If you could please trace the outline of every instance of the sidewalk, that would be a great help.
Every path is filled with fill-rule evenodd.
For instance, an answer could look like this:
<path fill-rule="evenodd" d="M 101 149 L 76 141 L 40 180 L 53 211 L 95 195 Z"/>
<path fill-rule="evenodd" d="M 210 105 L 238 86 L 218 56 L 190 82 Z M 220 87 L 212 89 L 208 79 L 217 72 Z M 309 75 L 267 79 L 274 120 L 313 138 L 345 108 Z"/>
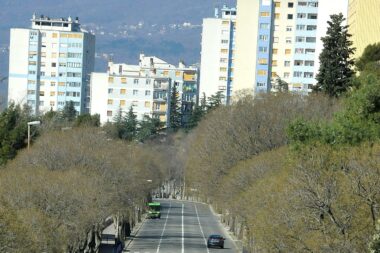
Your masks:
<path fill-rule="evenodd" d="M 122 252 L 129 252 L 128 249 L 129 245 L 133 242 L 134 239 L 137 235 L 144 224 L 146 220 L 146 216 L 145 213 L 142 217 L 141 222 L 137 223 L 134 228 L 133 227 L 130 237 L 129 235 L 125 241 L 125 246 Z"/>

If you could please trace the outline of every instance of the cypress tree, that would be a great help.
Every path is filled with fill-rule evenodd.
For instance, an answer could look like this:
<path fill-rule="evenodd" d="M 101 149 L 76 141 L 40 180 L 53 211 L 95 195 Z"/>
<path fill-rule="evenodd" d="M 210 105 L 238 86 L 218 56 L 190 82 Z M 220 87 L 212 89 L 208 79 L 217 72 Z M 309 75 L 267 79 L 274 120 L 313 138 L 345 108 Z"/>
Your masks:
<path fill-rule="evenodd" d="M 170 121 L 169 119 L 170 124 L 170 128 L 173 130 L 178 130 L 181 126 L 182 121 L 181 108 L 181 102 L 179 98 L 179 93 L 177 90 L 176 84 L 174 82 L 171 93 L 170 106 Z"/>
<path fill-rule="evenodd" d="M 355 50 L 352 46 L 353 42 L 349 40 L 351 36 L 348 32 L 348 26 L 342 25 L 345 19 L 342 13 L 335 15 L 331 15 L 331 20 L 327 22 L 329 25 L 326 36 L 321 39 L 323 43 L 324 48 L 319 58 L 320 62 L 320 67 L 319 72 L 316 78 L 318 82 L 315 88 L 316 91 L 322 91 L 326 93 L 331 97 L 337 97 L 346 92 L 352 85 L 352 78 L 355 74 L 353 69 L 354 61 L 351 57 Z"/>

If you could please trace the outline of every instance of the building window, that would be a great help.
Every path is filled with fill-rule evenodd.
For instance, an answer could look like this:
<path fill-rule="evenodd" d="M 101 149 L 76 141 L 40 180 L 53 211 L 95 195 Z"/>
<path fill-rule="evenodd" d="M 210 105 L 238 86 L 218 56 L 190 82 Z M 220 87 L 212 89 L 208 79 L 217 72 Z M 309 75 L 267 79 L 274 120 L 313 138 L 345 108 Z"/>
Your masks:
<path fill-rule="evenodd" d="M 296 48 L 295 51 L 296 54 L 303 54 L 304 53 L 304 49 L 302 48 Z"/>
<path fill-rule="evenodd" d="M 306 37 L 306 42 L 309 43 L 316 43 L 316 37 Z"/>
<path fill-rule="evenodd" d="M 281 8 L 281 3 L 279 2 L 275 2 L 275 7 L 279 8 L 280 6 Z"/>
<path fill-rule="evenodd" d="M 35 90 L 28 90 L 27 93 L 29 95 L 35 95 L 36 91 L 35 93 Z"/>
<path fill-rule="evenodd" d="M 144 105 L 146 109 L 147 108 L 150 108 L 151 104 L 149 101 L 146 101 Z"/>
<path fill-rule="evenodd" d="M 314 66 L 314 61 L 305 61 L 305 66 Z"/>
<path fill-rule="evenodd" d="M 113 83 L 114 82 L 114 78 L 113 77 L 109 77 L 108 80 L 109 83 Z"/>
<path fill-rule="evenodd" d="M 126 89 L 120 89 L 120 94 L 125 95 L 126 93 Z"/>
<path fill-rule="evenodd" d="M 280 13 L 275 13 L 275 19 L 280 19 Z"/>
<path fill-rule="evenodd" d="M 56 86 L 56 82 L 51 82 L 51 85 L 49 86 L 54 87 Z"/>
<path fill-rule="evenodd" d="M 273 42 L 274 43 L 278 43 L 279 41 L 279 37 L 274 37 Z"/>
<path fill-rule="evenodd" d="M 306 25 L 297 25 L 296 28 L 296 30 L 305 30 L 306 29 Z"/>
<path fill-rule="evenodd" d="M 151 80 L 150 79 L 146 79 L 146 85 L 147 85 L 151 84 Z"/>
<path fill-rule="evenodd" d="M 307 17 L 306 13 L 298 13 L 297 16 L 298 19 L 303 19 Z"/>
<path fill-rule="evenodd" d="M 120 106 L 125 106 L 126 105 L 126 101 L 124 100 L 120 100 Z"/>
<path fill-rule="evenodd" d="M 146 90 L 145 92 L 145 96 L 150 96 L 151 95 L 151 91 L 150 90 Z"/>
<path fill-rule="evenodd" d="M 55 92 L 53 91 L 51 91 L 50 94 L 50 96 L 55 96 Z"/>
<path fill-rule="evenodd" d="M 290 67 L 291 62 L 289 61 L 284 61 L 284 66 L 286 67 Z"/>
<path fill-rule="evenodd" d="M 220 70 L 220 72 L 227 72 L 227 68 L 225 67 L 221 67 Z"/>
<path fill-rule="evenodd" d="M 304 78 L 313 78 L 314 77 L 314 73 L 312 72 L 305 72 L 304 74 Z"/>
<path fill-rule="evenodd" d="M 107 104 L 109 105 L 113 105 L 113 100 L 112 99 L 108 99 Z"/>
<path fill-rule="evenodd" d="M 266 30 L 270 28 L 269 23 L 260 23 L 260 29 L 265 29 Z"/>
<path fill-rule="evenodd" d="M 128 83 L 127 82 L 127 79 L 124 77 L 121 78 L 121 83 L 124 84 Z"/>
<path fill-rule="evenodd" d="M 228 53 L 228 49 L 221 49 L 221 53 Z"/>
<path fill-rule="evenodd" d="M 133 90 L 133 95 L 138 95 L 138 90 Z"/>
<path fill-rule="evenodd" d="M 134 79 L 134 84 L 139 84 L 139 79 Z"/>
<path fill-rule="evenodd" d="M 317 30 L 317 26 L 315 25 L 307 25 L 306 31 L 307 30 L 308 31 L 312 31 Z"/>
<path fill-rule="evenodd" d="M 259 35 L 259 40 L 263 41 L 267 41 L 268 39 L 268 35 Z"/>
<path fill-rule="evenodd" d="M 258 75 L 261 76 L 267 76 L 267 71 L 265 70 L 258 70 Z"/>
<path fill-rule="evenodd" d="M 293 18 L 293 14 L 288 14 L 287 17 L 288 20 L 292 20 Z"/>
<path fill-rule="evenodd" d="M 278 53 L 278 49 L 274 48 L 273 49 L 273 55 L 276 55 Z"/>
<path fill-rule="evenodd" d="M 318 15 L 313 13 L 309 13 L 308 15 L 308 19 L 317 19 L 317 17 Z"/>
<path fill-rule="evenodd" d="M 293 8 L 294 7 L 294 3 L 292 2 L 288 2 L 288 8 Z"/>
<path fill-rule="evenodd" d="M 288 72 L 284 72 L 283 78 L 289 78 L 290 77 L 290 73 Z"/>
<path fill-rule="evenodd" d="M 109 116 L 109 117 L 113 115 L 113 112 L 111 111 L 107 111 L 107 116 Z"/>
<path fill-rule="evenodd" d="M 266 85 L 266 83 L 262 82 L 257 82 L 257 87 L 265 87 Z"/>
<path fill-rule="evenodd" d="M 273 67 L 277 66 L 277 60 L 272 60 L 272 66 L 275 66 Z"/>
<path fill-rule="evenodd" d="M 295 71 L 293 75 L 293 77 L 302 77 L 302 72 L 299 71 Z"/>
<path fill-rule="evenodd" d="M 264 58 L 260 58 L 258 61 L 260 65 L 267 65 L 268 63 L 268 59 Z"/>
<path fill-rule="evenodd" d="M 296 38 L 296 42 L 300 43 L 305 42 L 305 37 L 297 36 Z"/>
<path fill-rule="evenodd" d="M 285 49 L 285 54 L 287 55 L 291 54 L 291 49 Z"/>
<path fill-rule="evenodd" d="M 305 54 L 314 54 L 315 53 L 315 49 L 305 49 Z"/>
<path fill-rule="evenodd" d="M 270 13 L 268 12 L 260 12 L 260 16 L 263 17 L 269 17 L 270 15 Z"/>
<path fill-rule="evenodd" d="M 286 29 L 287 32 L 291 32 L 293 29 L 293 27 L 291 26 L 287 26 Z"/>
<path fill-rule="evenodd" d="M 268 52 L 268 48 L 266 47 L 259 47 L 259 52 L 262 53 L 267 53 Z"/>
<path fill-rule="evenodd" d="M 228 44 L 229 41 L 227 40 L 221 40 L 221 43 L 224 44 Z"/>
<path fill-rule="evenodd" d="M 286 43 L 289 44 L 293 43 L 292 42 L 292 38 L 291 37 L 287 37 L 286 39 Z"/>
<path fill-rule="evenodd" d="M 52 38 L 57 38 L 58 36 L 58 34 L 56 33 L 52 33 Z"/>
<path fill-rule="evenodd" d="M 112 94 L 113 92 L 113 88 L 109 88 L 108 90 L 108 94 Z"/>
<path fill-rule="evenodd" d="M 303 66 L 303 61 L 301 60 L 295 60 L 294 63 L 295 66 Z"/>

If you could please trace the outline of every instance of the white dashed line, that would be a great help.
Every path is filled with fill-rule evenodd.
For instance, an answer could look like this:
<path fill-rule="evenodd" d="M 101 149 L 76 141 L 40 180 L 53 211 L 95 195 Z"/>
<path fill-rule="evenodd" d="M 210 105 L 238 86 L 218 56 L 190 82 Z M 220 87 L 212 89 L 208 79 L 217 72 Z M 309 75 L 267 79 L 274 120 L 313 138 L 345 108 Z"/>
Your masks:
<path fill-rule="evenodd" d="M 201 225 L 199 216 L 196 203 L 194 204 L 197 217 L 199 226 L 200 228 L 200 230 L 202 234 L 206 248 L 207 248 L 207 253 L 209 253 L 210 252 L 208 247 L 207 246 L 207 241 L 204 234 L 203 229 Z"/>
<path fill-rule="evenodd" d="M 162 231 L 161 236 L 157 249 L 156 253 L 159 253 L 160 252 L 160 248 L 163 238 L 163 237 L 166 227 L 168 220 L 169 214 L 171 210 L 172 202 L 170 202 L 170 206 L 168 212 L 166 216 L 166 219 L 163 230 Z"/>

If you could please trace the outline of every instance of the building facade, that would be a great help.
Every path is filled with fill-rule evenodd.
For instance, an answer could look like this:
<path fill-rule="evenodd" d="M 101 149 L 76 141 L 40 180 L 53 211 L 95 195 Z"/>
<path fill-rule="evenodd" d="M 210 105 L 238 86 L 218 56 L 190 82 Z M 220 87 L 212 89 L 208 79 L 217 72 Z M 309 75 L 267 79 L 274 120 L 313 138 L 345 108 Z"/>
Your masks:
<path fill-rule="evenodd" d="M 62 109 L 68 101 L 73 101 L 76 109 L 78 113 L 84 113 L 89 111 L 89 77 L 94 68 L 95 46 L 95 36 L 81 29 L 80 24 L 78 19 L 73 20 L 70 16 L 68 19 L 52 19 L 48 17 L 33 15 L 31 29 L 14 28 L 10 32 L 9 80 L 8 101 L 20 104 L 28 104 L 34 113 L 39 114 L 51 110 L 57 111 Z"/>
<path fill-rule="evenodd" d="M 379 13 L 380 9 L 380 1 L 376 0 L 349 0 L 349 14 L 348 16 L 349 32 L 352 36 L 353 45 L 356 49 L 355 56 L 353 57 L 357 58 L 361 56 L 365 49 L 369 44 L 380 43 L 380 17 Z"/>
<path fill-rule="evenodd" d="M 99 114 L 101 123 L 113 122 L 115 117 L 120 111 L 127 112 L 131 106 L 140 121 L 145 115 L 159 119 L 168 126 L 170 115 L 170 100 L 173 87 L 176 87 L 178 93 L 182 114 L 182 119 L 184 123 L 189 119 L 192 110 L 198 99 L 198 68 L 194 67 L 188 67 L 181 63 L 177 66 L 172 65 L 156 57 L 149 57 L 144 55 L 140 55 L 140 61 L 139 65 L 117 64 L 110 62 L 106 73 L 92 73 L 91 78 L 91 114 Z"/>
<path fill-rule="evenodd" d="M 323 48 L 321 38 L 326 35 L 327 23 L 331 14 L 342 13 L 347 16 L 347 0 L 338 0 L 333 3 L 326 0 L 276 0 L 260 0 L 256 1 L 238 0 L 237 13 L 237 43 L 235 79 L 236 90 L 243 89 L 248 89 L 256 93 L 274 91 L 278 89 L 277 84 L 281 81 L 287 83 L 290 91 L 307 94 L 316 83 L 316 76 L 319 66 L 319 54 Z"/>
<path fill-rule="evenodd" d="M 234 76 L 235 43 L 236 19 L 236 8 L 229 8 L 225 6 L 221 9 L 221 13 L 220 17 L 217 9 L 214 18 L 207 18 L 203 20 L 202 42 L 200 80 L 200 96 L 210 97 L 218 92 L 222 93 L 225 99 L 224 103 L 229 103 L 233 86 Z"/>

